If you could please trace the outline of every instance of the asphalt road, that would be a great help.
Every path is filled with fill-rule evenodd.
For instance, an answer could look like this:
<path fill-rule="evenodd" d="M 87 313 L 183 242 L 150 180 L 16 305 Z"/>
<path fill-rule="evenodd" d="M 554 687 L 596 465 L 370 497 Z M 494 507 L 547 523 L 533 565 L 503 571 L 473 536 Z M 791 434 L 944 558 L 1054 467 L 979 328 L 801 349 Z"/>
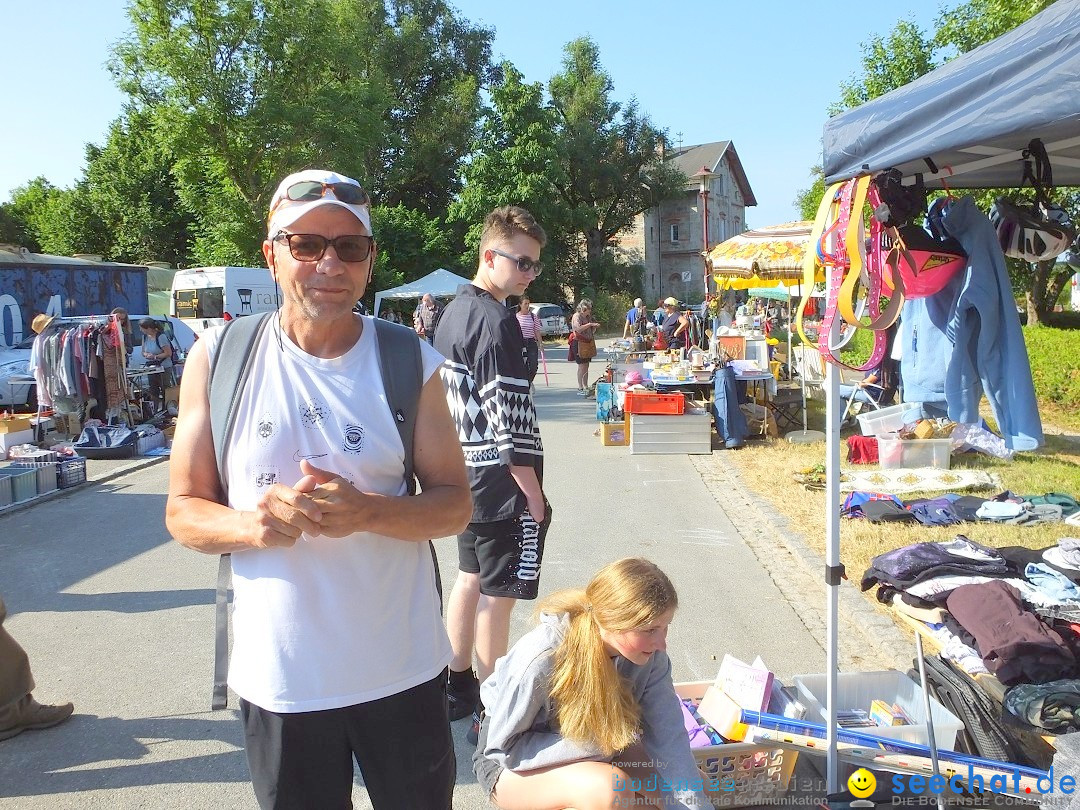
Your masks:
<path fill-rule="evenodd" d="M 0 808 L 39 810 L 66 808 L 256 808 L 244 761 L 240 726 L 234 711 L 209 712 L 213 632 L 212 602 L 217 559 L 190 552 L 169 539 L 162 523 L 169 464 L 165 461 L 0 518 L 0 588 L 11 614 L 5 625 L 29 652 L 37 682 L 36 696 L 45 702 L 74 701 L 77 715 L 59 728 L 25 733 L 0 745 Z M 546 487 L 555 515 L 543 563 L 542 592 L 584 584 L 602 564 L 637 554 L 655 560 L 679 589 L 680 606 L 668 640 L 676 681 L 712 679 L 725 652 L 749 660 L 760 654 L 780 677 L 824 670 L 824 650 L 798 615 L 807 594 L 782 592 L 732 523 L 746 518 L 710 492 L 689 456 L 630 456 L 628 448 L 603 447 L 595 435 L 594 402 L 575 396 L 572 364 L 549 361 L 550 386 L 538 375 L 537 395 L 546 454 Z M 471 774 L 465 719 L 454 724 L 459 764 L 455 808 L 488 808 Z M 453 540 L 437 541 L 444 582 L 452 584 L 456 566 Z M 517 609 L 511 634 L 516 638 L 531 626 L 531 605 Z M 371 807 L 358 775 L 354 797 L 357 808 Z"/>

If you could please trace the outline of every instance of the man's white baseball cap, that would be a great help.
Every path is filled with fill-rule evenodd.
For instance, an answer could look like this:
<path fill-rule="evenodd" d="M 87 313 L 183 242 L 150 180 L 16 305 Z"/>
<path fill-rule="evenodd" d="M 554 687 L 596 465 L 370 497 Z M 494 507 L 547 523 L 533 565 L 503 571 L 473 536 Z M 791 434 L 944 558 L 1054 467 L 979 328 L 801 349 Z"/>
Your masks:
<path fill-rule="evenodd" d="M 327 204 L 336 205 L 349 210 L 367 229 L 368 234 L 372 234 L 370 214 L 370 197 L 356 180 L 328 170 L 310 169 L 291 174 L 281 181 L 270 203 L 267 232 L 272 236 L 318 206 Z"/>

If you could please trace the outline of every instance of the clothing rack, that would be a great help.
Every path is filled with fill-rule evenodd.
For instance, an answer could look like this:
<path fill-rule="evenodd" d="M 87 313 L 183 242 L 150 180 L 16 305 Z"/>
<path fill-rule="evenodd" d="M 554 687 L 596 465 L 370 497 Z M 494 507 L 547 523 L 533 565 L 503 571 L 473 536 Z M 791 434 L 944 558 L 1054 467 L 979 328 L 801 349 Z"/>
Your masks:
<path fill-rule="evenodd" d="M 119 331 L 119 316 L 111 313 L 104 315 L 92 315 L 58 316 L 53 317 L 38 337 L 42 337 L 60 331 L 63 327 L 100 326 L 106 326 L 116 323 Z M 120 353 L 121 361 L 120 365 L 121 373 L 115 382 L 120 388 L 122 403 L 115 412 L 116 416 L 125 415 L 129 425 L 137 424 L 141 419 L 137 418 L 132 409 L 131 399 L 127 376 L 127 353 L 123 349 Z M 41 418 L 43 408 L 39 397 L 37 412 L 37 418 Z M 107 419 L 111 422 L 115 417 L 107 415 Z M 122 350 L 124 335 L 120 334 Z"/>

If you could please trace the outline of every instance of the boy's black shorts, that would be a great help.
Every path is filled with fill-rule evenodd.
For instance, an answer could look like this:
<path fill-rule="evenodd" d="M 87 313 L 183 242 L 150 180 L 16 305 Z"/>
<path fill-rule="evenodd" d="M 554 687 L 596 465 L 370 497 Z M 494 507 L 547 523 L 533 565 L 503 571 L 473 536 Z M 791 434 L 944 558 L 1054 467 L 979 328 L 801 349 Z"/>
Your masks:
<path fill-rule="evenodd" d="M 480 574 L 480 590 L 483 595 L 531 600 L 537 598 L 541 564 L 546 536 L 551 522 L 551 505 L 545 500 L 545 518 L 538 525 L 527 509 L 516 518 L 487 523 L 470 523 L 458 538 L 459 568 L 462 572 Z"/>

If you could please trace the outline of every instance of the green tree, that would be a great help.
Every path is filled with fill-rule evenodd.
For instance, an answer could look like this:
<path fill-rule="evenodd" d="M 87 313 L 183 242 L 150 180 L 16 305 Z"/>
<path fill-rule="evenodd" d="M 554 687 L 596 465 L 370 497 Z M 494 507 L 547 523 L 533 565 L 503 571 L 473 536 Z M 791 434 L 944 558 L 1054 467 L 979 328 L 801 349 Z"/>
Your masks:
<path fill-rule="evenodd" d="M 851 109 L 911 82 L 934 68 L 934 42 L 911 20 L 900 20 L 886 37 L 875 35 L 862 45 L 862 73 L 849 79 L 841 84 L 841 100 L 830 107 L 829 116 Z"/>
<path fill-rule="evenodd" d="M 491 106 L 486 108 L 478 136 L 473 145 L 474 155 L 464 169 L 465 184 L 458 198 L 450 207 L 450 218 L 467 226 L 465 241 L 467 251 L 460 260 L 465 268 L 475 264 L 484 217 L 497 206 L 520 205 L 528 209 L 544 227 L 549 240 L 544 252 L 544 265 L 557 271 L 566 267 L 568 254 L 567 233 L 569 224 L 566 209 L 558 196 L 558 185 L 566 182 L 557 144 L 556 117 L 551 107 L 545 104 L 541 83 L 524 83 L 521 73 L 507 61 L 500 66 L 500 80 L 490 88 Z"/>
<path fill-rule="evenodd" d="M 1015 28 L 1052 4 L 1055 0 L 971 0 L 950 10 L 943 10 L 938 20 L 934 41 L 940 47 L 952 47 L 959 53 L 965 53 Z"/>
<path fill-rule="evenodd" d="M 442 0 L 388 0 L 385 15 L 376 13 L 383 3 L 366 0 L 373 10 L 375 36 L 367 42 L 372 53 L 373 71 L 385 77 L 388 102 L 382 117 L 386 138 L 367 156 L 365 164 L 375 193 L 383 204 L 394 206 L 399 203 L 437 217 L 442 217 L 460 188 L 463 159 L 469 153 L 481 114 L 480 88 L 495 81 L 499 72 L 491 64 L 491 43 L 495 31 L 472 24 L 454 13 L 452 7 Z M 347 9 L 355 0 L 345 0 Z"/>
<path fill-rule="evenodd" d="M 7 217 L 12 224 L 13 241 L 35 252 L 41 252 L 43 248 L 40 237 L 41 225 L 46 218 L 49 204 L 62 191 L 50 183 L 44 176 L 38 176 L 27 183 L 12 190 L 10 202 L 6 203 L 3 207 Z"/>
<path fill-rule="evenodd" d="M 60 189 L 51 194 L 35 220 L 37 235 L 43 252 L 58 255 L 72 255 L 78 253 L 97 254 L 108 260 L 115 260 L 111 247 L 111 240 L 107 227 L 94 209 L 86 180 L 80 180 L 72 189 Z"/>
<path fill-rule="evenodd" d="M 812 183 L 809 188 L 798 191 L 796 196 L 792 203 L 800 211 L 800 218 L 804 220 L 813 221 L 816 217 L 821 199 L 825 192 L 824 176 L 823 169 L 819 166 L 813 166 L 810 172 Z"/>
<path fill-rule="evenodd" d="M 115 47 L 112 68 L 120 87 L 130 95 L 135 109 L 151 116 L 154 136 L 162 139 L 175 158 L 172 169 L 180 202 L 192 215 L 192 254 L 201 264 L 256 261 L 269 199 L 278 180 L 284 173 L 313 165 L 325 165 L 360 179 L 379 201 L 400 202 L 434 213 L 456 190 L 453 179 L 473 131 L 480 76 L 487 65 L 491 33 L 456 18 L 442 0 L 220 0 L 133 0 L 129 10 L 133 31 Z"/>
<path fill-rule="evenodd" d="M 0 243 L 22 246 L 34 252 L 40 252 L 40 245 L 26 222 L 19 218 L 18 214 L 13 210 L 10 203 L 2 203 L 0 207 Z"/>
<path fill-rule="evenodd" d="M 91 208 L 108 232 L 109 246 L 106 252 L 114 260 L 133 263 L 165 261 L 175 266 L 190 264 L 188 251 L 194 217 L 180 202 L 172 169 L 175 158 L 166 141 L 154 136 L 152 117 L 145 112 L 130 110 L 111 124 L 105 146 L 87 146 L 87 166 L 84 179 Z"/>
<path fill-rule="evenodd" d="M 617 289 L 629 286 L 621 265 L 612 261 L 609 252 L 613 237 L 633 223 L 635 217 L 660 200 L 682 195 L 688 180 L 673 164 L 662 161 L 657 154 L 664 133 L 655 127 L 647 115 L 639 113 L 635 99 L 623 104 L 610 100 L 614 88 L 610 77 L 600 64 L 598 46 L 587 37 L 574 40 L 565 46 L 562 71 L 551 78 L 548 88 L 557 120 L 557 140 L 564 177 L 555 182 L 559 200 L 567 209 L 569 228 L 574 235 L 571 247 L 580 256 L 578 273 L 573 275 L 576 290 L 584 278 L 594 290 Z"/>
<path fill-rule="evenodd" d="M 441 222 L 421 212 L 400 204 L 396 206 L 378 206 L 372 210 L 372 226 L 377 239 L 378 251 L 373 282 L 369 287 L 368 302 L 373 304 L 375 291 L 391 288 L 420 278 L 437 269 L 446 268 L 456 272 L 457 268 L 454 246 Z"/>

